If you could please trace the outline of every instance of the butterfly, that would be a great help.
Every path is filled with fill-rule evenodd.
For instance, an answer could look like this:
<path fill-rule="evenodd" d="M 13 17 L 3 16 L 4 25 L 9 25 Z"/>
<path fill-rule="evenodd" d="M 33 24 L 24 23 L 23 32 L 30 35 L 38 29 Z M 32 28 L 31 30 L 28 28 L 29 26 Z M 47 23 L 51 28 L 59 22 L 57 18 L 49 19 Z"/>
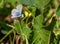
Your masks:
<path fill-rule="evenodd" d="M 23 9 L 22 4 L 19 5 L 18 6 L 17 4 L 16 9 L 12 9 L 11 13 L 12 17 L 11 18 L 23 17 L 24 17 L 22 13 L 22 7 Z"/>

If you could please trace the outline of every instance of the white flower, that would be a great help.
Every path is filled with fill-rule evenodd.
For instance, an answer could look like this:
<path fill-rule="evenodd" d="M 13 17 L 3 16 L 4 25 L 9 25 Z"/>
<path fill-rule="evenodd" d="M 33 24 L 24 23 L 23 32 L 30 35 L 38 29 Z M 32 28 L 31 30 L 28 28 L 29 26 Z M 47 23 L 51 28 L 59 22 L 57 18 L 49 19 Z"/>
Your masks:
<path fill-rule="evenodd" d="M 12 18 L 16 18 L 22 16 L 20 17 L 24 17 L 22 13 L 22 5 L 18 5 L 15 10 L 14 8 L 11 12 Z"/>

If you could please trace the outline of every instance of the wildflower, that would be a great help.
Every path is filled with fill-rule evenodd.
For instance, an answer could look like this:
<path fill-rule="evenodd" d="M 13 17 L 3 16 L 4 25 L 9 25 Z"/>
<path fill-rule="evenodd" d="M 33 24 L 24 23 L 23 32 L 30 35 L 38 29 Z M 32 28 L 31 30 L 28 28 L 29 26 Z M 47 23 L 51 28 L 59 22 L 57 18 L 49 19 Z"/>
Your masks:
<path fill-rule="evenodd" d="M 24 12 L 26 17 L 31 17 L 32 15 L 32 13 L 27 11 Z"/>

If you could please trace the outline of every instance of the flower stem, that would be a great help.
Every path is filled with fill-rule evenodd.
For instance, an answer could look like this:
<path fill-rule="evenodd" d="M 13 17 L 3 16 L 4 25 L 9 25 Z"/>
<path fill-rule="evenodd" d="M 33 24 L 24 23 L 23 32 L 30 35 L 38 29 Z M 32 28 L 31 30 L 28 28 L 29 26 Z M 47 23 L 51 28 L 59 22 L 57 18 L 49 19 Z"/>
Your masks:
<path fill-rule="evenodd" d="M 0 41 L 0 44 L 11 32 L 12 34 L 13 29 L 11 29 Z"/>

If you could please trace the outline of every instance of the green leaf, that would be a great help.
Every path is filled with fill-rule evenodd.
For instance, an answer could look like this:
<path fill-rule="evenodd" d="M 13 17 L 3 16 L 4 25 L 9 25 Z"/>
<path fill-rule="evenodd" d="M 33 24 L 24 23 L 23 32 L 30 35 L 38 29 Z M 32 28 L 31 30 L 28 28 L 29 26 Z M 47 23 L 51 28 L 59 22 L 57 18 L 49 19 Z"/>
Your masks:
<path fill-rule="evenodd" d="M 12 28 L 7 25 L 8 23 L 1 21 L 0 22 L 1 33 L 6 34 L 9 32 Z"/>
<path fill-rule="evenodd" d="M 2 8 L 4 3 L 4 0 L 1 0 L 0 3 L 0 8 Z"/>
<path fill-rule="evenodd" d="M 36 17 L 37 17 L 33 20 L 32 24 L 33 24 L 33 27 L 34 27 L 34 35 L 33 35 L 33 41 L 32 44 L 35 43 L 35 44 L 40 44 L 41 43 L 41 44 L 48 44 L 50 39 L 50 31 L 47 30 L 46 29 L 42 28 L 43 27 L 42 22 L 43 22 L 43 16 L 41 15 Z M 38 40 L 36 41 L 36 40 Z M 39 41 L 37 42 L 37 41 Z M 39 42 L 39 43 L 38 43 Z"/>
<path fill-rule="evenodd" d="M 34 27 L 38 28 L 42 27 L 43 17 L 41 14 L 40 16 L 38 16 L 34 19 L 32 23 Z M 38 27 L 38 25 L 39 25 L 39 26 Z"/>
<path fill-rule="evenodd" d="M 7 2 L 11 3 L 12 4 L 16 5 L 20 4 L 20 0 L 8 0 Z"/>
<path fill-rule="evenodd" d="M 44 8 L 44 6 L 46 6 L 49 2 L 51 0 L 35 0 L 35 6 L 39 8 Z"/>
<path fill-rule="evenodd" d="M 10 31 L 6 30 L 1 30 L 1 32 L 4 34 L 6 34 Z"/>
<path fill-rule="evenodd" d="M 34 44 L 41 44 L 41 39 L 37 39 Z"/>
<path fill-rule="evenodd" d="M 39 8 L 42 8 L 49 3 L 50 0 L 20 0 L 21 3 L 27 5 L 33 5 Z"/>
<path fill-rule="evenodd" d="M 58 17 L 60 17 L 60 9 L 59 9 L 56 14 L 57 14 Z"/>
<path fill-rule="evenodd" d="M 15 29 L 17 32 L 17 33 L 21 35 L 22 39 L 25 40 L 27 38 L 29 38 L 31 30 L 30 29 L 21 19 L 20 23 L 19 21 L 15 21 L 14 23 Z"/>
<path fill-rule="evenodd" d="M 1 3 L 2 0 L 0 0 Z"/>
<path fill-rule="evenodd" d="M 17 0 L 8 0 L 8 2 L 13 3 L 17 2 L 15 1 Z"/>
<path fill-rule="evenodd" d="M 35 0 L 20 0 L 21 3 L 27 5 L 33 5 L 35 2 Z"/>

